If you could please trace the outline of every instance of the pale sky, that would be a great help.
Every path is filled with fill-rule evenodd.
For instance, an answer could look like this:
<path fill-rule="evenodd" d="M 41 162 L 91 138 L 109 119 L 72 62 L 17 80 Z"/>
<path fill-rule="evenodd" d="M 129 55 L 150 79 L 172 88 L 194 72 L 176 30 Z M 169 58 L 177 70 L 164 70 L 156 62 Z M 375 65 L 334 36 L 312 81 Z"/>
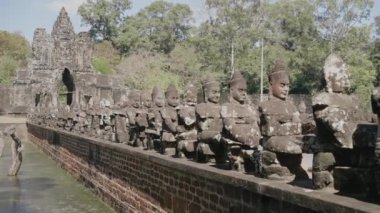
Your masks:
<path fill-rule="evenodd" d="M 52 27 L 59 13 L 60 9 L 64 6 L 68 12 L 74 27 L 75 32 L 85 31 L 90 28 L 87 26 L 81 26 L 81 20 L 77 12 L 78 7 L 87 0 L 0 0 L 0 30 L 3 30 L 11 32 L 18 32 L 25 36 L 30 42 L 32 41 L 35 28 L 46 28 L 48 32 L 51 32 Z M 205 0 L 172 0 L 169 2 L 178 3 L 184 3 L 189 5 L 193 11 L 194 20 L 199 23 L 200 22 L 207 17 L 207 12 L 205 9 L 204 4 Z M 132 8 L 129 13 L 132 15 L 155 0 L 132 0 Z M 374 0 L 375 4 L 371 16 L 374 17 L 380 14 L 380 0 Z M 373 17 L 370 21 L 373 22 Z"/>
<path fill-rule="evenodd" d="M 4 30 L 10 32 L 18 32 L 23 35 L 31 42 L 33 38 L 33 33 L 36 28 L 46 28 L 48 33 L 50 33 L 61 8 L 64 7 L 68 13 L 76 33 L 82 31 L 86 31 L 90 28 L 87 26 L 81 26 L 81 19 L 77 12 L 78 7 L 87 0 L 0 0 L 0 30 Z M 206 17 L 201 15 L 205 13 L 203 5 L 204 0 L 172 0 L 173 3 L 184 3 L 190 5 L 193 12 L 194 17 Z M 129 13 L 132 14 L 137 13 L 139 10 L 153 2 L 155 0 L 132 0 L 132 8 Z"/>

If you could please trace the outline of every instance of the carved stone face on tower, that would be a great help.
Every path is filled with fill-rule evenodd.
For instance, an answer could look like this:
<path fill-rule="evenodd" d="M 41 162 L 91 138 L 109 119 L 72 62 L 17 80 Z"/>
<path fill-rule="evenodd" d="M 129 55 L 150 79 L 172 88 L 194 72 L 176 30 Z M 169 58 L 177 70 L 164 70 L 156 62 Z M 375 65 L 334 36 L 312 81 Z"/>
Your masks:
<path fill-rule="evenodd" d="M 343 61 L 340 57 L 334 54 L 331 54 L 326 58 L 324 66 L 324 77 L 326 82 L 326 86 L 327 92 L 332 93 L 332 92 L 337 93 L 342 93 L 347 91 L 350 87 L 350 85 L 348 67 Z"/>
<path fill-rule="evenodd" d="M 154 104 L 158 107 L 164 107 L 165 103 L 165 97 L 162 91 L 157 87 L 155 87 L 152 92 L 152 97 Z"/>
<path fill-rule="evenodd" d="M 247 98 L 247 85 L 246 81 L 243 77 L 240 72 L 235 72 L 232 77 L 229 83 L 230 87 L 230 101 L 235 101 L 241 104 L 243 104 L 246 102 Z"/>
<path fill-rule="evenodd" d="M 177 107 L 179 104 L 179 99 L 178 92 L 175 86 L 173 85 L 175 84 L 170 84 L 168 88 L 167 87 L 166 95 L 166 99 L 169 106 L 173 107 Z"/>
<path fill-rule="evenodd" d="M 204 83 L 203 86 L 205 98 L 205 102 L 207 103 L 208 102 L 216 104 L 218 104 L 220 100 L 220 87 L 218 82 L 210 76 L 209 76 Z"/>
<path fill-rule="evenodd" d="M 277 61 L 269 76 L 269 80 L 271 88 L 272 97 L 274 97 L 282 100 L 286 100 L 289 90 L 289 78 L 284 63 L 280 61 Z"/>

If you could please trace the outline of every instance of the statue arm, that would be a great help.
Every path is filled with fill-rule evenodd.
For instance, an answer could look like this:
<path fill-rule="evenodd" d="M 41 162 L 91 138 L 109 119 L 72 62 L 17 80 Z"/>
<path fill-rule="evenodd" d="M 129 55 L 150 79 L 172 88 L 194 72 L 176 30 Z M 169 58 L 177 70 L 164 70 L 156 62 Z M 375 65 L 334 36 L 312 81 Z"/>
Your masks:
<path fill-rule="evenodd" d="M 128 120 L 130 125 L 136 125 L 135 116 L 135 114 L 129 111 L 127 111 L 127 114 L 126 112 Z"/>
<path fill-rule="evenodd" d="M 223 121 L 224 129 L 232 136 L 232 140 L 245 144 L 258 144 L 257 137 L 252 131 L 252 129 L 250 130 L 241 126 L 235 123 L 233 118 L 224 118 Z M 254 124 L 253 123 L 251 128 L 253 128 Z"/>
<path fill-rule="evenodd" d="M 184 108 L 178 112 L 178 115 L 181 120 L 184 121 L 185 125 L 188 126 L 189 126 L 195 123 L 196 121 L 196 119 L 195 112 L 189 109 L 186 109 Z"/>
<path fill-rule="evenodd" d="M 174 133 L 175 132 L 177 131 L 177 126 L 178 126 L 172 119 L 168 113 L 164 108 L 161 112 L 161 115 L 163 119 L 163 121 L 170 131 Z"/>
<path fill-rule="evenodd" d="M 167 127 L 168 127 L 171 132 L 177 132 L 177 127 L 178 125 L 174 122 L 173 122 L 171 118 L 164 118 L 164 121 Z"/>

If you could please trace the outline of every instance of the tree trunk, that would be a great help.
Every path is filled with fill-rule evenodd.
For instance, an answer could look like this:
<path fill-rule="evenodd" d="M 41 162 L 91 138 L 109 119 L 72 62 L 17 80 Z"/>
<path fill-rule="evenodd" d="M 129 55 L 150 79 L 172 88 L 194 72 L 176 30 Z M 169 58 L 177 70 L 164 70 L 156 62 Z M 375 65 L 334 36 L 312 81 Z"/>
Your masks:
<path fill-rule="evenodd" d="M 11 136 L 13 140 L 12 145 L 12 164 L 8 172 L 8 175 L 11 176 L 16 176 L 19 171 L 22 161 L 22 151 L 21 153 L 22 147 L 21 140 L 14 134 L 11 135 Z"/>

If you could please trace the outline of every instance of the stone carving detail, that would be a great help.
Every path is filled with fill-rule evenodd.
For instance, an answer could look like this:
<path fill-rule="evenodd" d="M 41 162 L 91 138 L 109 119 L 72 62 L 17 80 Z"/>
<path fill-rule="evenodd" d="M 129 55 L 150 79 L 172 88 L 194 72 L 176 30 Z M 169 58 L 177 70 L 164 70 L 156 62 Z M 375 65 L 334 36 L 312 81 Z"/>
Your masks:
<path fill-rule="evenodd" d="M 163 120 L 161 115 L 161 111 L 162 111 L 165 105 L 165 96 L 161 89 L 157 87 L 155 87 L 152 91 L 152 106 L 148 111 L 148 127 L 146 130 L 146 132 L 148 139 L 147 149 L 151 149 L 153 148 L 157 150 L 159 149 L 161 141 L 162 127 Z"/>
<path fill-rule="evenodd" d="M 75 35 L 73 27 L 69 17 L 67 13 L 63 7 L 53 27 L 52 33 L 52 37 L 54 41 L 53 57 L 54 65 L 57 67 L 66 67 L 71 65 L 74 60 L 74 51 Z"/>
<path fill-rule="evenodd" d="M 127 142 L 129 145 L 136 146 L 141 146 L 138 141 L 139 129 L 137 121 L 138 114 L 142 111 L 140 110 L 141 104 L 141 94 L 139 90 L 134 90 L 132 91 L 131 91 L 128 98 L 129 100 L 129 105 L 126 111 L 127 121 L 126 125 L 129 130 L 129 138 Z"/>
<path fill-rule="evenodd" d="M 229 102 L 222 105 L 221 110 L 221 114 L 224 128 L 221 142 L 223 146 L 223 153 L 217 155 L 221 156 L 225 155 L 226 159 L 232 168 L 238 170 L 243 170 L 243 164 L 246 170 L 248 170 L 250 159 L 254 149 L 258 147 L 261 135 L 260 130 L 258 125 L 259 121 L 259 117 L 256 110 L 249 102 L 246 90 L 247 90 L 247 84 L 240 72 L 234 72 L 229 82 L 230 93 L 229 96 Z"/>
<path fill-rule="evenodd" d="M 192 84 L 188 84 L 185 89 L 183 97 L 183 105 L 179 106 L 177 111 L 178 113 L 178 128 L 177 126 L 178 134 L 176 137 L 177 142 L 176 157 L 183 157 L 184 154 L 188 157 L 192 157 L 194 153 L 195 149 L 195 143 L 197 140 L 197 135 L 196 122 L 195 109 L 197 102 L 197 97 L 198 91 L 196 87 Z"/>
<path fill-rule="evenodd" d="M 305 171 L 301 168 L 302 150 L 301 124 L 300 115 L 297 109 L 287 98 L 289 90 L 289 79 L 286 68 L 283 62 L 277 61 L 269 76 L 270 90 L 270 99 L 260 104 L 259 108 L 261 120 L 261 129 L 263 137 L 263 144 L 264 150 L 262 154 L 262 172 L 264 177 L 278 179 L 292 179 L 295 173 L 297 179 L 304 179 L 308 177 Z"/>
<path fill-rule="evenodd" d="M 43 70 L 52 69 L 53 67 L 53 60 L 52 56 L 54 45 L 53 39 L 47 34 L 45 29 L 41 28 L 37 28 L 34 33 L 33 41 L 32 45 L 33 55 L 33 62 L 34 69 L 39 70 Z"/>
<path fill-rule="evenodd" d="M 137 146 L 141 146 L 145 149 L 151 149 L 153 148 L 151 144 L 149 143 L 148 142 L 147 129 L 149 125 L 148 111 L 152 108 L 152 91 L 150 90 L 146 90 L 141 92 L 141 109 L 140 109 L 136 118 L 136 122 L 138 129 L 138 139 Z"/>
<path fill-rule="evenodd" d="M 198 162 L 207 162 L 210 157 L 214 156 L 217 163 L 224 162 L 225 158 L 222 150 L 223 148 L 220 142 L 223 128 L 223 121 L 220 113 L 221 109 L 220 102 L 220 84 L 215 79 L 210 76 L 209 75 L 203 84 L 203 92 L 205 103 L 201 103 L 196 106 L 196 114 L 198 134 L 197 133 L 198 141 L 195 156 L 195 160 Z"/>
<path fill-rule="evenodd" d="M 161 114 L 163 121 L 163 128 L 160 149 L 160 153 L 165 154 L 166 152 L 166 148 L 168 147 L 172 148 L 176 148 L 176 137 L 178 133 L 178 123 L 177 108 L 179 104 L 179 97 L 178 92 L 174 84 L 170 84 L 166 91 L 166 106 L 161 110 Z"/>
<path fill-rule="evenodd" d="M 92 43 L 90 35 L 88 32 L 81 32 L 76 36 L 75 43 L 75 60 L 77 69 L 82 71 L 85 72 L 91 72 L 92 67 L 91 64 L 92 47 Z"/>
<path fill-rule="evenodd" d="M 347 94 L 350 84 L 348 79 L 349 75 L 347 66 L 339 56 L 332 54 L 325 60 L 324 72 L 326 83 L 326 91 L 316 95 L 313 99 L 313 111 L 316 123 L 317 130 L 318 144 L 314 147 L 313 172 L 313 183 L 315 188 L 335 187 L 337 189 L 343 191 L 352 191 L 353 189 L 350 185 L 352 184 L 356 186 L 354 190 L 369 193 L 371 184 L 366 174 L 373 165 L 374 161 L 369 159 L 374 159 L 373 146 L 374 137 L 371 134 L 373 126 L 362 120 L 363 116 L 358 107 L 359 101 L 353 96 Z M 349 182 L 346 180 L 357 180 L 354 182 Z"/>

